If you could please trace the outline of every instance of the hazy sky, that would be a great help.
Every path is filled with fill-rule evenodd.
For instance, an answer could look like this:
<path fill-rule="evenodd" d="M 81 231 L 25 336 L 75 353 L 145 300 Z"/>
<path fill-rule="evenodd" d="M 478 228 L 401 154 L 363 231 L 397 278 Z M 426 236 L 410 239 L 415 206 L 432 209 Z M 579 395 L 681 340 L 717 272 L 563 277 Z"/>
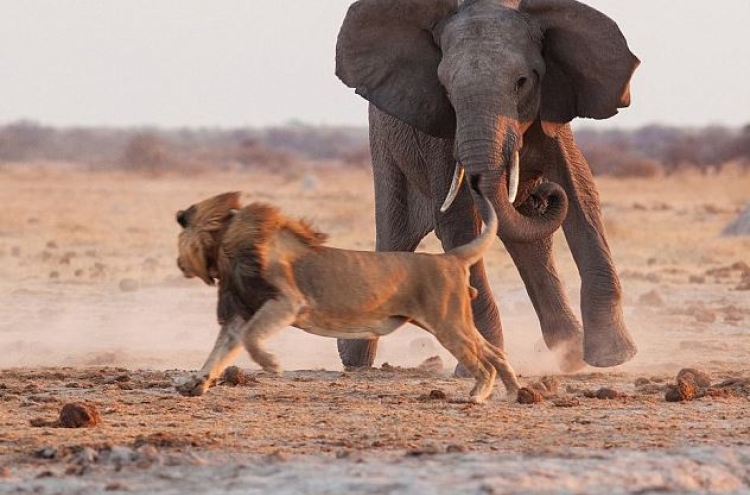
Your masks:
<path fill-rule="evenodd" d="M 266 126 L 295 120 L 315 124 L 366 124 L 366 103 L 334 77 L 334 50 L 337 31 L 351 0 L 203 0 L 0 0 L 0 124 L 24 118 L 55 125 Z M 683 125 L 727 124 L 736 125 L 750 123 L 750 44 L 747 40 L 750 0 L 710 2 L 703 0 L 590 0 L 586 2 L 616 19 L 642 64 L 632 83 L 633 105 L 614 118 L 597 125 L 631 127 L 654 122 Z"/>

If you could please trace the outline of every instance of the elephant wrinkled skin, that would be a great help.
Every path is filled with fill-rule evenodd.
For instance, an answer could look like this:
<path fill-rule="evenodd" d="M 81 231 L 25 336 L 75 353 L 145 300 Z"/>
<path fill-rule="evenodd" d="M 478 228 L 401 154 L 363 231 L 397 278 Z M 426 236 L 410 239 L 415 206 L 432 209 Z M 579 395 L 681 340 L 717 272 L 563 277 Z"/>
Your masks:
<path fill-rule="evenodd" d="M 336 53 L 336 72 L 341 80 L 370 102 L 370 137 L 375 183 L 377 249 L 383 251 L 413 251 L 424 236 L 434 229 L 446 251 L 477 236 L 482 224 L 469 187 L 464 183 L 452 207 L 445 213 L 439 213 L 457 161 L 491 201 L 500 219 L 499 235 L 518 268 L 538 316 L 546 345 L 557 353 L 562 370 L 576 370 L 587 364 L 604 367 L 621 364 L 633 357 L 637 351 L 622 318 L 621 289 L 605 235 L 598 195 L 588 166 L 572 136 L 569 122 L 576 117 L 606 119 L 630 104 L 629 81 L 639 63 L 616 24 L 599 11 L 572 0 L 424 0 L 359 0 L 350 7 L 339 34 Z M 582 325 L 574 315 L 552 257 L 552 234 L 561 224 L 581 277 Z M 475 323 L 487 340 L 502 347 L 502 326 L 482 263 L 472 269 L 471 284 L 480 291 L 473 303 Z M 339 352 L 345 366 L 353 367 L 373 365 L 377 341 L 339 341 Z M 509 167 L 515 153 L 520 154 L 520 185 L 513 205 L 509 200 Z"/>

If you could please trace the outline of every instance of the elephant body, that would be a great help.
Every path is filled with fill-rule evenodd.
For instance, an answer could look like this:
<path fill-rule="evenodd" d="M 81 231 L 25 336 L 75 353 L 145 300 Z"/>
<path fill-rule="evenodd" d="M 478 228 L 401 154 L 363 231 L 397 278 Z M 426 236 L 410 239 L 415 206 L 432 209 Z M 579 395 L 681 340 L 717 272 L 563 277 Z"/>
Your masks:
<path fill-rule="evenodd" d="M 481 229 L 481 220 L 467 183 L 462 185 L 452 207 L 442 214 L 439 208 L 450 186 L 456 162 L 465 168 L 470 178 L 492 202 L 500 220 L 499 236 L 517 267 L 537 313 L 547 347 L 557 352 L 563 370 L 576 370 L 584 365 L 613 366 L 629 360 L 637 351 L 622 318 L 622 292 L 605 235 L 598 196 L 589 167 L 575 142 L 568 122 L 575 117 L 607 118 L 629 103 L 628 81 L 637 63 L 615 23 L 602 14 L 573 0 L 467 0 L 460 5 L 451 0 L 360 0 L 351 6 L 338 37 L 336 74 L 370 102 L 369 117 L 375 188 L 377 249 L 383 251 L 413 251 L 425 235 L 434 230 L 446 250 L 473 240 Z M 482 262 L 471 270 L 471 283 L 480 293 L 472 305 L 476 326 L 491 343 L 502 346 L 502 325 Z M 561 224 L 581 277 L 581 324 L 573 312 L 552 257 L 552 234 Z M 345 366 L 353 367 L 373 364 L 377 341 L 339 341 L 339 352 Z M 520 157 L 520 178 L 517 197 L 509 199 L 509 168 L 514 155 Z"/>

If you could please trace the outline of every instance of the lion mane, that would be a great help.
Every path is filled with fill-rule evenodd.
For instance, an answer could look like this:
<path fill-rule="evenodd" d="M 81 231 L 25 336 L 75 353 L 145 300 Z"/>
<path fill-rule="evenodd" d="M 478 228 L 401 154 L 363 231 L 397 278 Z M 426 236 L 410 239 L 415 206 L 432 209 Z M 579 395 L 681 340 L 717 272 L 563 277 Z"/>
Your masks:
<path fill-rule="evenodd" d="M 272 257 L 282 253 L 302 249 L 316 249 L 324 245 L 328 235 L 316 231 L 307 221 L 284 216 L 278 208 L 262 202 L 256 202 L 240 207 L 240 193 L 230 191 L 206 200 L 177 213 L 177 220 L 184 229 L 179 238 L 180 263 L 189 267 L 191 272 L 209 285 L 214 285 L 217 279 L 219 287 L 218 321 L 223 324 L 237 314 L 248 320 L 267 301 L 277 295 L 278 291 L 270 281 L 266 270 L 273 261 Z"/>

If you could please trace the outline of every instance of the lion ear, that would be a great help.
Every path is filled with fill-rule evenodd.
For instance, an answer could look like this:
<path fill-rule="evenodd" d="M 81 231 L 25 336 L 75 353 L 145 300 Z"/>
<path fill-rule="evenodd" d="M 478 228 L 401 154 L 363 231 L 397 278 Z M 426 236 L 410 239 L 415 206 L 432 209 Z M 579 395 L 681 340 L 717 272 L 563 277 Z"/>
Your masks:
<path fill-rule="evenodd" d="M 241 208 L 240 198 L 242 193 L 238 191 L 234 191 L 232 192 L 228 192 L 220 195 L 221 200 L 226 202 L 226 204 L 229 208 L 233 210 L 237 210 Z"/>

